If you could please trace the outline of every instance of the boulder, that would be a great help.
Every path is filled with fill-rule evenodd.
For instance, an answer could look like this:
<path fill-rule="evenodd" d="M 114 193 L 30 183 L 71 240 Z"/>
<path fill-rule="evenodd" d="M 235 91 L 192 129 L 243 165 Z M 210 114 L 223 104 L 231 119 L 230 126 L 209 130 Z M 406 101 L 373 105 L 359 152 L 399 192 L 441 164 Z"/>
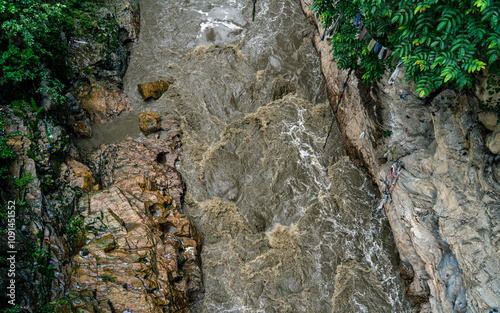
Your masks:
<path fill-rule="evenodd" d="M 100 82 L 91 85 L 85 88 L 82 93 L 83 97 L 81 99 L 82 108 L 93 124 L 102 124 L 116 117 L 121 113 L 132 109 L 127 96 L 124 92 L 119 90 L 117 87 Z"/>
<path fill-rule="evenodd" d="M 139 126 L 144 135 L 148 135 L 155 132 L 159 131 L 161 129 L 160 120 L 161 122 L 161 117 L 158 113 L 151 110 L 149 110 L 140 114 L 139 115 Z"/>
<path fill-rule="evenodd" d="M 74 132 L 77 136 L 79 138 L 88 138 L 92 137 L 92 129 L 90 125 L 85 121 L 77 121 L 73 123 L 72 127 Z"/>
<path fill-rule="evenodd" d="M 160 81 L 151 82 L 143 84 L 139 84 L 138 87 L 139 92 L 144 100 L 148 100 L 152 98 L 156 100 L 162 96 L 162 94 L 168 90 L 169 84 L 166 82 L 160 80 Z"/>
<path fill-rule="evenodd" d="M 499 119 L 499 118 L 495 113 L 491 112 L 480 112 L 482 113 L 478 113 L 478 118 L 479 120 L 488 130 L 493 131 L 498 128 L 500 128 L 500 124 L 497 123 Z"/>
<path fill-rule="evenodd" d="M 88 155 L 88 160 L 92 165 L 100 174 L 102 189 L 112 185 L 116 182 L 119 182 L 121 188 L 133 193 L 148 189 L 148 193 L 165 189 L 172 198 L 172 205 L 180 208 L 183 191 L 184 187 L 180 173 L 175 170 L 175 164 L 179 159 L 179 150 L 177 147 L 181 146 L 180 133 L 176 131 L 177 135 L 169 140 L 162 140 L 149 137 L 141 138 L 141 143 L 131 139 L 124 140 L 119 143 L 103 145 Z M 134 188 L 124 185 L 130 178 L 138 179 L 138 182 L 130 185 Z M 179 129 L 178 123 L 173 126 L 171 130 L 167 129 L 168 134 L 169 133 Z M 104 159 L 110 160 L 104 164 L 100 161 Z M 139 185 L 142 189 L 136 189 Z M 142 195 L 137 193 L 138 197 Z"/>

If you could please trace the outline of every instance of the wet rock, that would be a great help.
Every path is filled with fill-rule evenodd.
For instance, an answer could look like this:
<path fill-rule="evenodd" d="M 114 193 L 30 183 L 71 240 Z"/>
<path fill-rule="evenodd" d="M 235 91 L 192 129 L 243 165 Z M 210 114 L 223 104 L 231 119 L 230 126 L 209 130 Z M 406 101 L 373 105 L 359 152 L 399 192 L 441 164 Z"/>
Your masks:
<path fill-rule="evenodd" d="M 65 267 L 69 259 L 71 247 L 67 243 L 66 224 L 73 210 L 73 204 L 78 188 L 73 188 L 65 185 L 63 180 L 58 179 L 60 162 L 73 150 L 60 126 L 55 126 L 54 121 L 37 119 L 29 111 L 17 117 L 11 110 L 0 108 L 0 110 L 7 113 L 4 130 L 9 139 L 6 144 L 11 143 L 16 155 L 1 165 L 8 169 L 8 180 L 3 180 L 0 186 L 2 197 L 8 197 L 9 202 L 15 200 L 16 212 L 16 220 L 20 223 L 15 237 L 19 236 L 23 239 L 16 242 L 17 257 L 16 287 L 24 290 L 22 296 L 15 300 L 17 305 L 28 306 L 34 311 L 39 311 L 41 304 L 47 299 L 61 299 L 64 295 L 64 287 L 59 283 L 60 279 L 65 280 L 67 276 Z M 0 303 L 7 303 L 6 297 L 0 295 Z M 35 256 L 32 249 L 37 249 L 39 256 Z M 0 271 L 4 273 L 4 268 L 0 267 Z"/>
<path fill-rule="evenodd" d="M 70 59 L 75 66 L 83 72 L 85 68 L 89 72 L 90 67 L 104 60 L 106 54 L 105 53 L 106 48 L 105 44 L 97 42 L 93 40 L 85 38 L 75 39 L 69 43 L 69 49 Z"/>
<path fill-rule="evenodd" d="M 95 180 L 92 173 L 89 168 L 85 165 L 75 160 L 71 160 L 62 165 L 62 175 L 71 187 L 76 187 L 80 188 L 83 192 L 87 193 L 93 188 L 95 184 Z"/>
<path fill-rule="evenodd" d="M 144 100 L 148 100 L 152 98 L 156 100 L 162 96 L 162 94 L 168 90 L 169 84 L 166 82 L 160 80 L 160 81 L 151 82 L 143 84 L 139 84 L 138 87 L 139 92 L 143 99 Z"/>
<path fill-rule="evenodd" d="M 138 38 L 140 28 L 139 9 L 139 0 L 129 0 L 125 1 L 121 0 L 108 0 L 105 4 L 110 11 L 115 13 L 115 18 L 120 28 L 120 36 L 123 32 L 125 36 L 120 38 L 121 42 L 132 41 L 136 41 Z"/>
<path fill-rule="evenodd" d="M 121 91 L 112 85 L 101 83 L 95 83 L 82 90 L 81 97 L 82 108 L 93 123 L 100 124 L 107 122 L 120 114 L 120 113 L 128 111 L 132 109 L 130 105 L 128 97 Z"/>
<path fill-rule="evenodd" d="M 92 168 L 94 172 L 99 172 L 101 179 L 103 188 L 109 187 L 115 182 L 122 181 L 129 178 L 143 179 L 137 176 L 143 176 L 154 185 L 147 190 L 156 190 L 168 196 L 172 196 L 172 206 L 180 208 L 184 190 L 184 186 L 180 175 L 175 168 L 175 164 L 179 158 L 180 137 L 178 135 L 170 141 L 151 138 L 144 138 L 142 144 L 131 139 L 125 140 L 117 144 L 111 144 L 103 145 L 88 156 L 92 164 Z M 134 188 L 139 196 L 141 195 L 142 190 Z M 101 159 L 105 159 L 109 161 L 102 164 Z M 145 180 L 142 184 L 146 187 L 148 183 Z"/>
<path fill-rule="evenodd" d="M 122 16 L 122 25 L 115 23 L 110 23 L 111 20 L 117 17 L 118 13 L 123 13 L 119 7 L 123 6 L 131 8 L 131 3 L 127 1 L 116 0 L 113 4 L 106 3 L 95 11 L 93 15 L 84 12 L 81 19 L 90 19 L 96 27 L 88 31 L 88 26 L 81 25 L 80 19 L 75 19 L 75 28 L 84 30 L 79 33 L 77 32 L 76 37 L 70 38 L 68 44 L 69 56 L 73 66 L 73 71 L 77 79 L 85 78 L 83 80 L 93 82 L 97 80 L 114 82 L 118 87 L 122 83 L 122 79 L 125 73 L 128 63 L 127 51 L 120 38 L 120 34 L 125 33 L 125 37 L 129 36 L 129 31 L 122 27 L 127 27 L 126 17 Z"/>
<path fill-rule="evenodd" d="M 190 312 L 189 302 L 197 299 L 203 291 L 201 271 L 199 261 L 202 238 L 191 220 L 179 211 L 183 185 L 179 174 L 174 166 L 179 154 L 166 141 L 150 138 L 141 143 L 129 139 L 117 144 L 103 146 L 89 157 L 95 161 L 94 169 L 100 172 L 103 179 L 104 189 L 82 199 L 79 205 L 79 211 L 86 231 L 83 247 L 73 260 L 77 268 L 72 277 L 73 294 L 80 296 L 72 302 L 77 311 L 94 312 L 128 312 L 132 310 L 140 312 Z M 103 167 L 99 167 L 99 159 L 102 152 L 111 161 Z M 170 144 L 177 145 L 173 140 Z"/>
<path fill-rule="evenodd" d="M 161 129 L 160 120 L 161 122 L 161 117 L 158 113 L 151 110 L 149 110 L 140 114 L 139 115 L 139 126 L 144 135 L 148 135 L 155 132 L 159 131 Z"/>
<path fill-rule="evenodd" d="M 498 129 L 493 132 L 487 135 L 486 138 L 486 145 L 490 150 L 492 153 L 496 154 L 500 154 L 500 129 Z"/>
<path fill-rule="evenodd" d="M 75 134 L 80 138 L 88 138 L 92 137 L 92 129 L 90 125 L 85 121 L 77 121 L 73 123 L 72 127 Z"/>

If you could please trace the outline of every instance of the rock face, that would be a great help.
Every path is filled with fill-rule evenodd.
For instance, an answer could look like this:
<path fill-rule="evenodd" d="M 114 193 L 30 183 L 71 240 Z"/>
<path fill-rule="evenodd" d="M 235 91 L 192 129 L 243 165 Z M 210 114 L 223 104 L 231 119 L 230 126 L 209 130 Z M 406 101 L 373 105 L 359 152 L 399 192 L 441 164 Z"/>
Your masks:
<path fill-rule="evenodd" d="M 161 121 L 161 117 L 158 113 L 151 110 L 149 110 L 140 114 L 139 115 L 139 126 L 144 135 L 148 135 L 157 131 L 160 130 L 161 126 L 160 121 Z"/>
<path fill-rule="evenodd" d="M 137 0 L 124 1 L 120 0 L 107 0 L 105 5 L 114 15 L 117 22 L 120 28 L 119 38 L 122 42 L 131 41 L 137 41 L 139 33 L 140 26 L 139 5 L 139 1 Z"/>
<path fill-rule="evenodd" d="M 102 124 L 131 109 L 128 98 L 122 88 L 124 75 L 128 66 L 128 54 L 125 43 L 137 40 L 139 32 L 139 0 L 108 0 L 94 15 L 85 17 L 94 20 L 94 25 L 98 26 L 92 34 L 87 33 L 75 34 L 75 38 L 70 38 L 68 43 L 70 59 L 72 63 L 75 76 L 73 84 L 81 86 L 69 92 L 68 98 L 75 98 L 68 124 L 73 126 L 75 134 L 80 137 L 90 137 L 92 132 L 87 129 L 91 126 L 82 124 L 88 119 L 93 124 Z M 76 19 L 76 27 L 87 29 L 79 23 Z"/>
<path fill-rule="evenodd" d="M 494 131 L 486 136 L 486 145 L 490 150 L 493 154 L 500 154 L 500 129 L 498 129 Z"/>
<path fill-rule="evenodd" d="M 166 82 L 160 80 L 160 81 L 151 82 L 143 84 L 139 84 L 138 87 L 139 92 L 144 100 L 147 100 L 152 98 L 156 100 L 156 99 L 160 98 L 162 94 L 168 90 L 169 84 Z"/>
<path fill-rule="evenodd" d="M 345 95 L 337 116 L 339 125 L 348 146 L 348 151 L 357 164 L 372 174 L 381 191 L 385 189 L 383 180 L 390 175 L 390 159 L 403 162 L 403 170 L 390 200 L 385 206 L 400 255 L 402 276 L 407 282 L 407 293 L 419 306 L 421 312 L 488 312 L 493 309 L 500 310 L 500 284 L 498 278 L 500 271 L 500 190 L 498 150 L 498 128 L 495 121 L 499 118 L 491 114 L 479 113 L 478 99 L 470 95 L 445 89 L 432 97 L 420 99 L 413 93 L 413 84 L 404 82 L 404 71 L 393 86 L 388 84 L 389 72 L 378 83 L 363 87 L 356 74 L 351 75 Z M 335 103 L 347 75 L 345 71 L 339 70 L 331 59 L 329 41 L 321 41 L 317 32 L 313 41 L 321 56 L 323 73 L 326 79 L 331 101 Z M 321 30 L 321 26 L 308 9 L 313 1 L 301 0 L 304 12 Z M 391 136 L 383 136 L 384 131 L 391 131 Z M 480 100 L 484 95 L 477 95 Z"/>
<path fill-rule="evenodd" d="M 145 139 L 143 143 L 127 140 L 117 144 L 103 146 L 89 157 L 94 163 L 94 170 L 99 172 L 104 189 L 81 199 L 79 206 L 80 217 L 85 231 L 83 245 L 73 260 L 76 268 L 72 274 L 73 295 L 79 295 L 72 303 L 77 312 L 162 312 L 190 312 L 189 302 L 198 298 L 203 291 L 199 257 L 202 238 L 191 221 L 179 211 L 184 190 L 180 175 L 175 169 L 180 143 L 178 123 L 169 122 L 172 127 L 163 132 L 177 134 L 164 139 Z M 100 162 L 104 159 L 110 162 Z"/>
<path fill-rule="evenodd" d="M 6 113 L 5 134 L 8 138 L 7 145 L 14 151 L 15 156 L 5 164 L 8 171 L 5 175 L 9 180 L 2 179 L 0 187 L 0 196 L 3 202 L 12 201 L 9 205 L 15 200 L 17 222 L 15 248 L 18 252 L 16 256 L 16 287 L 23 290 L 16 299 L 16 303 L 22 307 L 28 307 L 34 311 L 39 311 L 53 300 L 64 298 L 67 276 L 66 266 L 71 254 L 72 247 L 68 244 L 71 236 L 67 231 L 67 223 L 74 209 L 74 202 L 85 187 L 85 182 L 91 180 L 92 175 L 84 165 L 72 159 L 78 155 L 76 149 L 70 145 L 62 128 L 47 120 L 37 120 L 28 112 L 17 116 L 10 109 L 2 107 L 2 111 Z M 1 277 L 7 277 L 5 263 L 1 263 L 0 272 Z M 5 306 L 9 300 L 4 292 L 0 297 L 0 303 Z M 0 284 L 0 288 L 7 288 L 8 280 L 3 279 Z M 0 250 L 3 255 L 7 255 L 7 245 L 3 245 Z M 2 238 L 7 243 L 7 237 L 2 234 Z M 69 162 L 63 162 L 67 158 Z"/>

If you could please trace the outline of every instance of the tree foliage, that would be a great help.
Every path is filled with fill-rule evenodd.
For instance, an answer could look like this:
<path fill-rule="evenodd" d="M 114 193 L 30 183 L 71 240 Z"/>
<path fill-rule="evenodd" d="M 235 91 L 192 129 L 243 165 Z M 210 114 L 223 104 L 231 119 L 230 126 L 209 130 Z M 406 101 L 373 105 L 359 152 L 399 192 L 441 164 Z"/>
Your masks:
<path fill-rule="evenodd" d="M 99 24 L 107 21 L 99 20 L 94 14 L 102 4 L 100 0 L 89 0 L 85 1 L 73 0 L 0 0 L 0 103 L 4 104 L 16 100 L 25 100 L 33 97 L 38 101 L 44 92 L 49 94 L 56 103 L 65 101 L 61 93 L 73 74 L 68 55 L 68 38 L 85 34 L 90 34 L 98 41 L 107 40 L 107 34 L 102 34 L 108 29 Z"/>
<path fill-rule="evenodd" d="M 31 91 L 37 91 L 42 80 L 47 79 L 49 69 L 58 69 L 54 72 L 55 76 L 48 86 L 53 88 L 58 85 L 58 78 L 67 76 L 70 69 L 66 57 L 67 48 L 62 36 L 73 25 L 67 5 L 57 2 L 53 3 L 34 0 L 0 0 L 0 25 L 1 29 L 0 36 L 0 85 L 10 91 L 9 98 L 20 99 Z"/>
<path fill-rule="evenodd" d="M 371 37 L 384 46 L 392 50 L 399 55 L 407 69 L 406 80 L 415 79 L 416 91 L 420 97 L 427 95 L 438 87 L 448 83 L 461 87 L 471 87 L 477 73 L 488 66 L 490 73 L 498 73 L 499 66 L 500 40 L 500 1 L 495 0 L 325 0 L 314 0 L 311 8 L 326 27 L 330 27 L 340 14 L 344 13 L 344 21 L 338 33 L 331 38 L 333 56 L 339 59 L 339 68 L 351 68 L 363 71 L 363 80 L 369 82 L 375 79 L 379 79 L 390 63 L 390 59 L 380 61 L 375 54 L 368 51 L 368 40 L 356 40 L 357 29 L 352 22 L 357 14 L 361 13 L 363 22 Z"/>

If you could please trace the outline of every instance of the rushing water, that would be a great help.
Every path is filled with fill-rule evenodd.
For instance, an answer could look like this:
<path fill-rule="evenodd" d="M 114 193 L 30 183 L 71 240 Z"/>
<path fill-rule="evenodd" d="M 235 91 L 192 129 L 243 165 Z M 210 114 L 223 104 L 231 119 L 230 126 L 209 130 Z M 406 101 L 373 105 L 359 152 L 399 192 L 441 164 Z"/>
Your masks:
<path fill-rule="evenodd" d="M 326 149 L 322 149 L 331 116 L 318 57 L 312 45 L 313 26 L 306 22 L 298 1 L 276 0 L 258 0 L 255 22 L 252 22 L 252 1 L 220 0 L 141 0 L 141 38 L 132 48 L 131 61 L 125 80 L 125 89 L 135 110 L 113 122 L 94 128 L 95 138 L 81 142 L 86 147 L 128 136 L 140 137 L 136 115 L 151 108 L 167 118 L 180 120 L 184 129 L 182 161 L 178 164 L 187 186 L 184 209 L 204 235 L 202 258 L 206 292 L 204 300 L 193 305 L 194 312 L 410 312 L 410 307 L 404 295 L 404 286 L 398 274 L 397 254 L 384 212 L 377 210 L 377 191 L 368 178 L 355 168 L 346 156 L 345 147 L 339 132 L 335 127 Z M 171 82 L 169 90 L 158 101 L 142 102 L 135 85 L 159 79 Z"/>

